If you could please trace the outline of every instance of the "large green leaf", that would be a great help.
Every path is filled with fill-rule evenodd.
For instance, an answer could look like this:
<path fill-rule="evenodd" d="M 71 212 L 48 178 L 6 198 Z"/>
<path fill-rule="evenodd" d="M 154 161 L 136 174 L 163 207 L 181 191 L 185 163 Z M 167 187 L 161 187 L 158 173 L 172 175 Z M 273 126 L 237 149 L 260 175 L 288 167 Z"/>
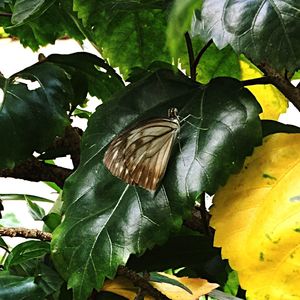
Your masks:
<path fill-rule="evenodd" d="M 17 276 L 9 274 L 9 272 L 5 271 L 0 271 L 0 299 L 11 300 L 45 300 L 45 294 L 41 288 L 35 283 L 35 277 L 25 277 Z"/>
<path fill-rule="evenodd" d="M 257 64 L 267 63 L 279 70 L 286 69 L 293 71 L 300 67 L 300 20 L 299 16 L 300 4 L 299 0 L 280 0 L 272 1 L 250 0 L 239 1 L 233 0 L 206 0 L 203 4 L 201 15 L 201 20 L 198 28 L 202 38 L 208 40 L 212 38 L 218 47 L 222 48 L 229 44 L 239 53 L 243 53 Z"/>
<path fill-rule="evenodd" d="M 112 95 L 114 93 L 124 87 L 123 81 L 113 68 L 108 65 L 104 60 L 94 55 L 87 53 L 79 52 L 68 55 L 62 55 L 54 54 L 47 57 L 47 61 L 53 62 L 64 68 L 67 72 L 81 74 L 87 80 L 89 93 L 93 96 L 96 96 L 103 101 L 108 100 Z M 79 89 L 82 85 L 82 82 L 79 82 Z"/>
<path fill-rule="evenodd" d="M 35 151 L 41 152 L 50 145 L 55 137 L 64 133 L 64 128 L 70 123 L 66 112 L 73 93 L 69 79 L 65 71 L 52 63 L 44 62 L 46 63 L 37 64 L 18 73 L 7 79 L 0 77 L 0 86 L 3 90 L 4 94 L 3 100 L 0 104 L 0 137 L 3 142 L 0 148 L 0 168 L 12 168 L 21 161 L 27 158 Z"/>
<path fill-rule="evenodd" d="M 167 16 L 166 9 L 169 1 L 128 1 L 108 0 L 96 1 L 74 0 L 74 8 L 78 13 L 78 17 L 81 18 L 87 31 L 93 33 L 93 38 L 95 43 L 101 51 L 104 58 L 108 58 L 110 63 L 114 67 L 119 67 L 122 74 L 126 77 L 131 67 L 140 66 L 146 68 L 153 60 L 160 60 L 168 62 L 172 61 L 166 46 L 166 36 Z"/>
<path fill-rule="evenodd" d="M 16 7 L 11 9 L 6 7 L 5 12 L 12 13 L 14 18 L 18 18 L 12 20 L 6 16 L 0 16 L 0 26 L 3 26 L 6 32 L 19 38 L 24 47 L 29 47 L 34 50 L 38 50 L 40 46 L 44 46 L 50 43 L 54 44 L 56 40 L 62 37 L 69 36 L 79 41 L 83 40 L 84 36 L 79 28 L 80 26 L 80 22 L 69 8 L 71 5 L 71 0 L 64 0 L 62 5 L 58 0 L 53 4 L 52 0 L 43 2 L 42 0 L 24 0 Z M 36 8 L 35 3 L 39 3 L 40 4 L 39 8 Z M 27 11 L 22 10 L 25 5 L 27 7 Z M 20 22 L 22 23 L 15 26 L 15 22 Z"/>
<path fill-rule="evenodd" d="M 261 143 L 261 129 L 258 114 L 262 111 L 253 96 L 237 80 L 222 78 L 212 80 L 208 86 L 199 85 L 181 74 L 174 75 L 171 70 L 158 70 L 126 88 L 108 103 L 100 106 L 90 119 L 88 128 L 83 136 L 81 162 L 79 168 L 66 182 L 63 196 L 64 200 L 65 217 L 62 223 L 54 232 L 52 243 L 52 252 L 56 267 L 74 290 L 74 299 L 85 299 L 93 288 L 101 288 L 105 277 L 113 278 L 118 265 L 125 264 L 131 253 L 142 253 L 147 249 L 166 240 L 172 231 L 180 228 L 183 218 L 187 217 L 195 201 L 203 191 L 214 193 L 220 184 L 224 184 L 230 174 L 239 170 L 246 156 L 252 152 L 254 146 Z M 182 125 L 180 133 L 180 146 L 175 146 L 161 187 L 154 194 L 136 186 L 130 186 L 110 174 L 102 162 L 105 150 L 113 138 L 126 127 L 142 119 L 151 117 L 164 116 L 170 107 L 178 107 L 180 116 L 185 117 L 191 113 L 197 117 L 190 116 Z"/>
<path fill-rule="evenodd" d="M 15 24 L 19 25 L 19 24 L 27 22 L 32 19 L 36 18 L 43 14 L 51 5 L 53 5 L 56 0 L 24 0 L 16 0 L 14 4 L 13 11 L 12 19 L 12 23 Z"/>

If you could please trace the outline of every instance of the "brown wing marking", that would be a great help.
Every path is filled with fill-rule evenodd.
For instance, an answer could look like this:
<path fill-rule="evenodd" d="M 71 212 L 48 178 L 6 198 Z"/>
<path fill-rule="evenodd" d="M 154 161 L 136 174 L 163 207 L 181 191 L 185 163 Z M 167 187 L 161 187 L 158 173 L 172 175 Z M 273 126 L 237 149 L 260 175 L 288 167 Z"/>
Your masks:
<path fill-rule="evenodd" d="M 135 184 L 149 190 L 156 190 L 165 173 L 173 145 L 177 136 L 177 132 L 180 126 L 178 119 L 154 119 L 147 122 L 143 122 L 140 126 L 125 131 L 115 138 L 111 143 L 104 156 L 103 162 L 113 175 L 130 184 Z"/>

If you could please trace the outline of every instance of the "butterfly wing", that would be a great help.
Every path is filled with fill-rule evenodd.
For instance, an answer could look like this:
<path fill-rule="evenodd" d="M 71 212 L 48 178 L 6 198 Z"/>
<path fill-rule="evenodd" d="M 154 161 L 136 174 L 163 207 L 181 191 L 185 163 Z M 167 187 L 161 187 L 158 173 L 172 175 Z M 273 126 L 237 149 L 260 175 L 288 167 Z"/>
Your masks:
<path fill-rule="evenodd" d="M 113 175 L 130 184 L 135 184 L 149 190 L 156 190 L 165 173 L 170 156 L 172 148 L 175 142 L 180 125 L 177 118 L 160 118 L 150 120 L 139 124 L 133 128 L 125 131 L 113 140 L 106 152 L 104 156 L 104 163 Z"/>

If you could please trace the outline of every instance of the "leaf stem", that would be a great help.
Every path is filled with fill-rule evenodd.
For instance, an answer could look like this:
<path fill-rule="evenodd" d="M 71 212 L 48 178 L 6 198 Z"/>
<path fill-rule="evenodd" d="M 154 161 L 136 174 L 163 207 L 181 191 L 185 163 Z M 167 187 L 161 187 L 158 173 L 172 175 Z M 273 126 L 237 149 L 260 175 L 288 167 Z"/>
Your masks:
<path fill-rule="evenodd" d="M 0 177 L 9 177 L 22 179 L 36 182 L 41 181 L 48 181 L 56 183 L 61 189 L 64 184 L 65 179 L 74 171 L 72 170 L 54 165 L 47 164 L 35 158 L 32 158 L 27 160 L 21 164 L 12 169 L 4 169 L 0 170 Z"/>
<path fill-rule="evenodd" d="M 196 76 L 196 70 L 199 63 L 202 57 L 206 51 L 210 46 L 213 42 L 212 40 L 209 40 L 199 52 L 196 58 L 193 63 L 192 67 L 193 69 L 194 74 L 195 72 L 195 78 Z"/>
<path fill-rule="evenodd" d="M 213 42 L 212 40 L 209 40 L 199 52 L 195 59 L 195 57 L 192 42 L 191 38 L 188 32 L 185 33 L 185 38 L 188 54 L 189 58 L 190 76 L 192 80 L 196 80 L 197 74 L 197 67 L 202 57 L 206 51 Z"/>
<path fill-rule="evenodd" d="M 266 76 L 264 77 L 263 77 L 251 79 L 241 81 L 241 82 L 243 86 L 247 86 L 263 84 L 271 84 L 272 82 L 270 77 Z"/>
<path fill-rule="evenodd" d="M 185 39 L 188 53 L 189 61 L 190 73 L 191 79 L 196 80 L 196 75 L 193 69 L 194 60 L 195 60 L 193 48 L 192 43 L 190 36 L 188 32 L 186 32 L 184 36 L 185 36 Z"/>

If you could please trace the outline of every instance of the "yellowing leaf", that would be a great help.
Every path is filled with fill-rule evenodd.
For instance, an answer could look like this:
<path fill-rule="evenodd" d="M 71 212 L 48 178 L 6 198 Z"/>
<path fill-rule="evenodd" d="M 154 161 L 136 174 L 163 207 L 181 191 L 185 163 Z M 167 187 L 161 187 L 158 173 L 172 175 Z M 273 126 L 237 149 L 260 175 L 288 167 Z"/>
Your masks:
<path fill-rule="evenodd" d="M 196 278 L 178 277 L 168 274 L 163 274 L 163 275 L 176 280 L 181 283 L 194 293 L 191 294 L 179 287 L 171 284 L 154 282 L 150 282 L 153 286 L 164 294 L 168 297 L 173 300 L 196 300 L 201 296 L 206 294 L 217 288 L 219 284 L 209 283 L 207 280 Z M 133 300 L 136 296 L 138 292 L 138 288 L 133 285 L 131 281 L 123 277 L 119 276 L 113 280 L 107 280 L 104 285 L 101 291 L 106 291 L 114 293 L 122 296 L 128 299 Z M 146 295 L 145 299 L 148 300 L 153 299 L 152 297 Z"/>
<path fill-rule="evenodd" d="M 282 113 L 286 112 L 288 105 L 287 99 L 283 95 L 277 88 L 270 84 L 268 85 L 260 85 L 246 86 L 254 95 L 262 107 L 263 111 L 260 115 L 260 119 L 266 119 L 277 120 Z M 240 60 L 241 74 L 241 80 L 245 80 L 257 78 L 262 77 L 263 73 L 256 68 L 245 60 Z"/>
<path fill-rule="evenodd" d="M 214 245 L 222 248 L 222 257 L 228 259 L 231 267 L 237 271 L 242 287 L 247 290 L 247 299 L 254 300 L 266 299 L 271 300 L 288 299 L 300 299 L 300 213 L 300 134 L 274 134 L 266 138 L 263 145 L 255 150 L 253 155 L 246 159 L 243 170 L 237 175 L 231 177 L 225 187 L 219 190 L 214 198 L 214 205 L 212 209 L 211 226 L 216 229 Z"/>

